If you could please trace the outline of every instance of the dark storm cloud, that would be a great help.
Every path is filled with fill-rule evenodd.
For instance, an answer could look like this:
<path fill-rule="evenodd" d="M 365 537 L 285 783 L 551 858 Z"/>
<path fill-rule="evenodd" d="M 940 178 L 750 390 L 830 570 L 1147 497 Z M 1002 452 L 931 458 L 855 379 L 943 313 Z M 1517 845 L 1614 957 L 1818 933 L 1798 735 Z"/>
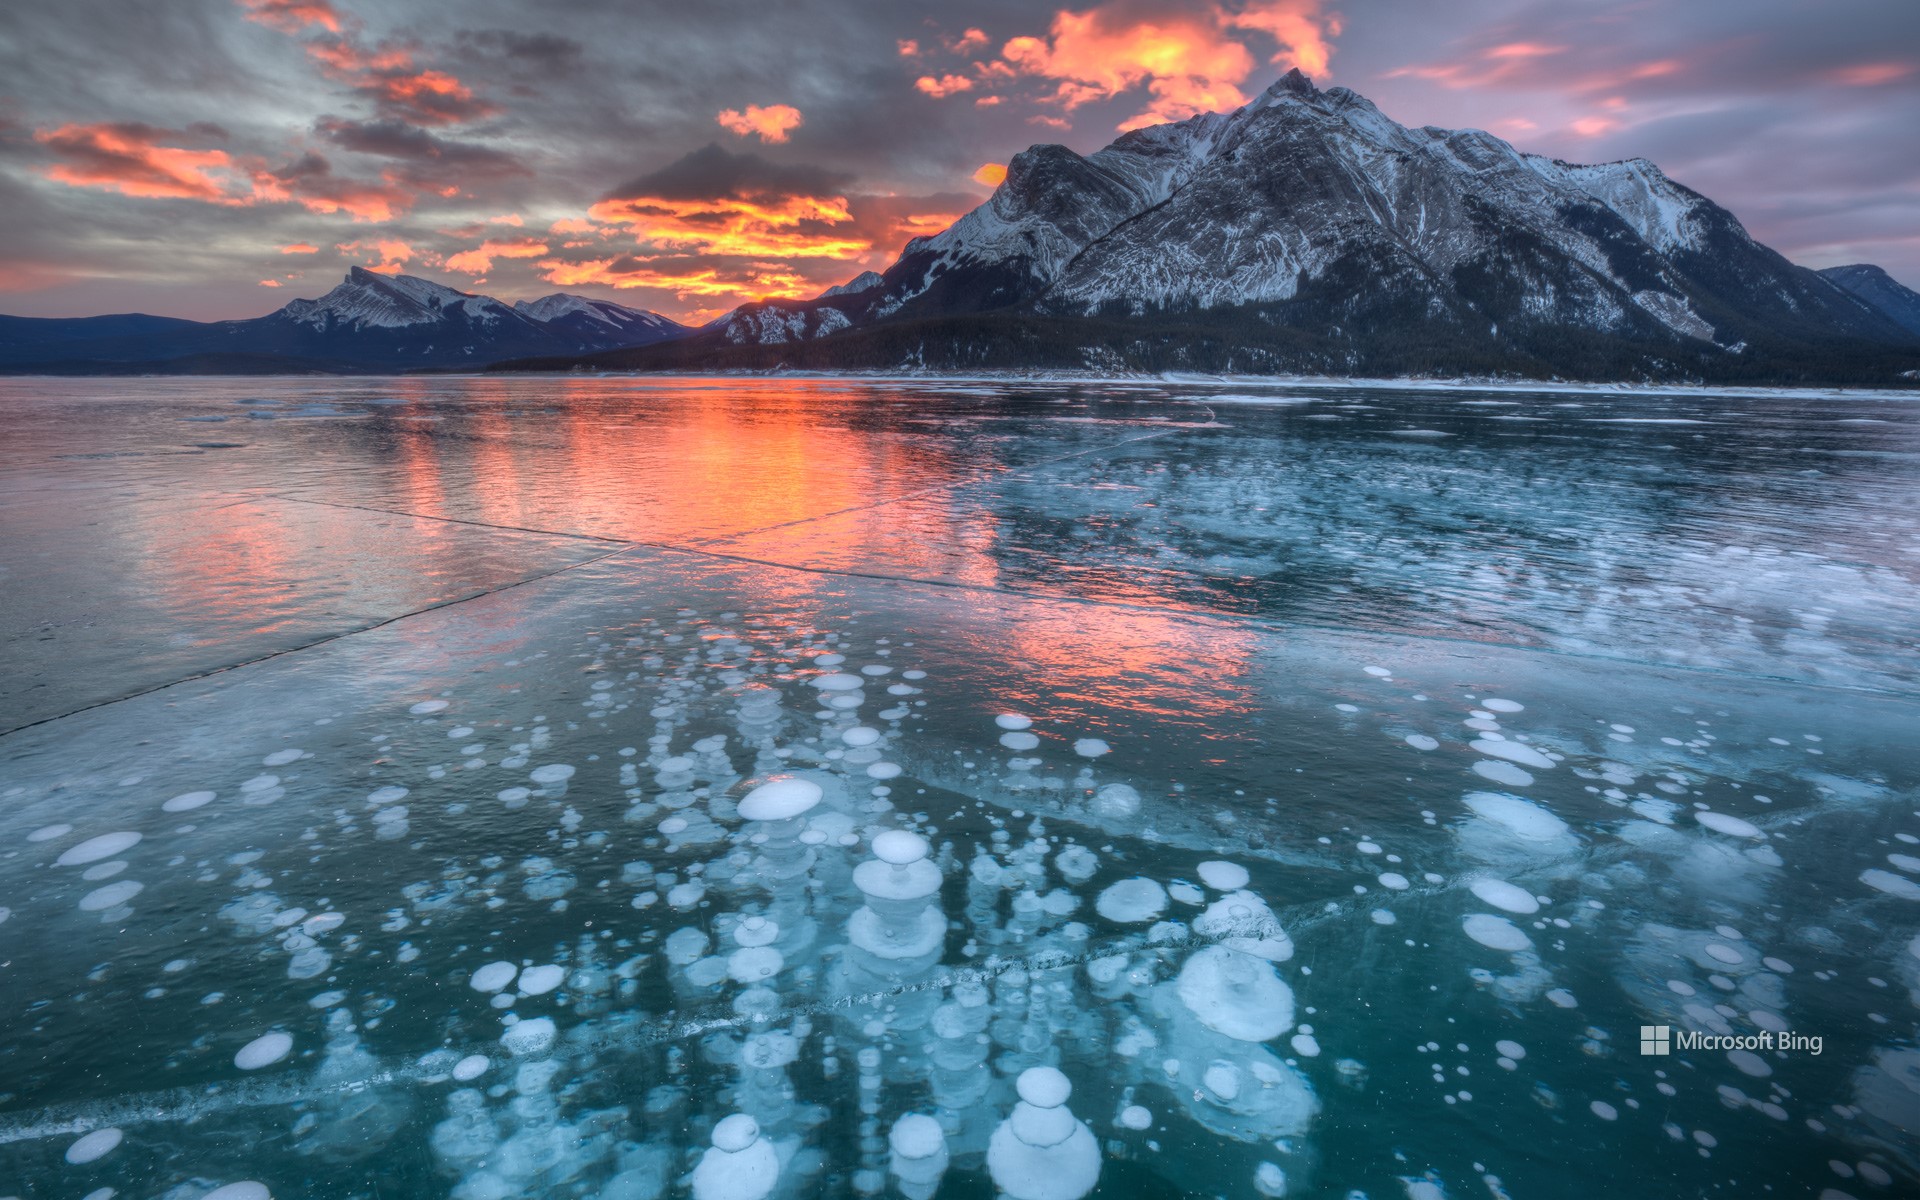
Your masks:
<path fill-rule="evenodd" d="M 531 173 L 530 168 L 513 154 L 487 145 L 444 138 L 407 123 L 389 120 L 357 121 L 328 116 L 316 123 L 315 134 L 345 150 L 391 159 L 404 160 L 416 166 L 435 168 L 436 178 L 457 172 L 463 177 L 525 176 Z"/>
<path fill-rule="evenodd" d="M 611 190 L 604 199 L 612 201 L 651 198 L 674 201 L 731 199 L 763 203 L 794 197 L 828 197 L 844 192 L 854 178 L 849 173 L 826 170 L 812 165 L 776 163 L 753 153 L 730 153 L 714 142 L 665 166 L 629 180 Z"/>

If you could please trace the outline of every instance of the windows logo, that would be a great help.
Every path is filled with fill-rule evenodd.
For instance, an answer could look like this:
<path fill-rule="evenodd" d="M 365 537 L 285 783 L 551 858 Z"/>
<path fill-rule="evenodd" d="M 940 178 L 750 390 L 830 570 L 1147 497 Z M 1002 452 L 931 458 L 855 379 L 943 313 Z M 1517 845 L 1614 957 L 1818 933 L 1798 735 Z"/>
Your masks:
<path fill-rule="evenodd" d="M 1644 1055 L 1670 1055 L 1670 1026 L 1664 1025 L 1651 1026 L 1644 1025 L 1640 1027 L 1640 1052 Z"/>

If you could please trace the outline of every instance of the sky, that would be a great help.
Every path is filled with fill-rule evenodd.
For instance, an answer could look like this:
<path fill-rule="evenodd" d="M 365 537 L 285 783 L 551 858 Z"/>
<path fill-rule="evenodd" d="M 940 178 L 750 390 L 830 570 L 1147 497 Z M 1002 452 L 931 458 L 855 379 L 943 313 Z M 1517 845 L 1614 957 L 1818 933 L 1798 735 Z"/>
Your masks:
<path fill-rule="evenodd" d="M 1128 128 L 1238 107 L 1291 67 L 1366 95 L 1402 124 L 1484 128 L 1527 150 L 1585 163 L 1641 156 L 1732 210 L 1759 239 L 1809 267 L 1871 261 L 1920 288 L 1920 3 L 1915 0 L 1217 0 L 1111 0 L 1067 7 L 1005 0 L 567 0 L 65 0 L 0 7 L 0 312 L 41 317 L 136 311 L 206 320 L 254 316 L 333 287 L 350 266 L 415 274 L 514 301 L 564 289 L 700 322 L 749 299 L 806 296 L 892 261 L 908 238 L 936 232 L 985 199 L 1012 154 L 1043 141 L 1091 153 Z"/>

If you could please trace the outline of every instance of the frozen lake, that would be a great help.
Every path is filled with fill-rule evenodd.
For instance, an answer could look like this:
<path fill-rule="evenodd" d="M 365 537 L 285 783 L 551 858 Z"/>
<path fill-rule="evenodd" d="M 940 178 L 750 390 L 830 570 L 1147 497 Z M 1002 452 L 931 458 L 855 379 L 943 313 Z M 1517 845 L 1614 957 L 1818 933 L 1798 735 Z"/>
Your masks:
<path fill-rule="evenodd" d="M 0 1089 L 0 1197 L 605 1197 L 992 1197 L 1398 1197 L 1899 1196 L 1920 1185 L 1920 404 L 1874 396 L 855 380 L 406 379 L 0 380 Z"/>

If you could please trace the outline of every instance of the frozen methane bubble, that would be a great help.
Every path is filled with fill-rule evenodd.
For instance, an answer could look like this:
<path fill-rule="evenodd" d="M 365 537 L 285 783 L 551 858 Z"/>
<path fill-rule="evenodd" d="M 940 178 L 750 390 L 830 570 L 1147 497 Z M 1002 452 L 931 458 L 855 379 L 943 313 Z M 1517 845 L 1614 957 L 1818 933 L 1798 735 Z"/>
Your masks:
<path fill-rule="evenodd" d="M 116 908 L 144 890 L 144 884 L 130 880 L 121 880 L 91 891 L 80 899 L 78 906 L 82 911 L 95 912 Z"/>
<path fill-rule="evenodd" d="M 557 1028 L 550 1018 L 540 1017 L 529 1019 L 523 1019 L 507 1027 L 499 1039 L 502 1045 L 515 1057 L 529 1057 L 542 1054 L 552 1046 L 557 1036 Z"/>
<path fill-rule="evenodd" d="M 1530 785 L 1535 781 L 1531 774 L 1510 762 L 1492 759 L 1485 759 L 1473 764 L 1472 769 L 1475 773 L 1493 782 L 1515 787 L 1524 787 Z"/>
<path fill-rule="evenodd" d="M 1899 898 L 1910 900 L 1920 900 L 1920 885 L 1905 877 L 1879 868 L 1871 868 L 1862 872 L 1859 878 L 1861 882 L 1874 889 Z"/>
<path fill-rule="evenodd" d="M 1532 944 L 1530 938 L 1507 918 L 1483 914 L 1470 914 L 1463 918 L 1462 929 L 1475 942 L 1492 949 L 1508 952 L 1516 952 L 1527 949 Z"/>
<path fill-rule="evenodd" d="M 1544 754 L 1522 743 L 1506 740 L 1489 740 L 1481 739 L 1470 742 L 1470 747 L 1480 753 L 1538 769 L 1550 769 L 1556 764 Z"/>
<path fill-rule="evenodd" d="M 752 789 L 739 803 L 738 812 L 743 819 L 771 821 L 788 820 L 803 815 L 819 803 L 825 793 L 819 785 L 809 780 L 792 777 L 782 777 L 770 780 Z"/>
<path fill-rule="evenodd" d="M 862 951 L 887 960 L 917 959 L 936 952 L 945 941 L 946 919 L 934 902 L 941 885 L 941 871 L 928 859 L 929 847 L 925 839 L 907 830 L 888 830 L 872 838 L 873 859 L 856 866 L 852 881 L 864 897 L 864 904 L 848 921 L 849 940 Z"/>
<path fill-rule="evenodd" d="M 242 1181 L 224 1185 L 204 1194 L 199 1200 L 272 1200 L 269 1189 L 263 1184 L 256 1181 Z"/>
<path fill-rule="evenodd" d="M 1502 880 L 1490 878 L 1478 878 L 1469 883 L 1470 889 L 1479 899 L 1506 912 L 1527 915 L 1537 912 L 1540 906 L 1535 897 L 1524 889 Z"/>
<path fill-rule="evenodd" d="M 1216 890 L 1230 892 L 1245 888 L 1251 879 L 1248 870 L 1237 864 L 1216 859 L 1200 863 L 1197 870 L 1201 879 L 1207 886 Z"/>
<path fill-rule="evenodd" d="M 1275 1038 L 1294 1025 L 1294 1000 L 1292 991 L 1267 960 L 1221 946 L 1209 946 L 1190 956 L 1177 978 L 1178 998 L 1205 1027 L 1240 1041 L 1263 1042 Z"/>
<path fill-rule="evenodd" d="M 108 1128 L 89 1132 L 72 1143 L 65 1152 L 65 1159 L 69 1164 L 80 1165 L 93 1162 L 105 1156 L 119 1146 L 123 1139 L 123 1132 L 117 1128 Z"/>
<path fill-rule="evenodd" d="M 1764 833 L 1758 827 L 1743 819 L 1728 814 L 1715 811 L 1695 811 L 1693 815 L 1696 821 L 1708 829 L 1731 836 L 1755 839 L 1764 838 Z"/>
<path fill-rule="evenodd" d="M 415 715 L 425 715 L 442 711 L 449 707 L 449 702 L 442 699 L 435 699 L 416 703 L 409 707 L 409 712 Z"/>
<path fill-rule="evenodd" d="M 1142 799 L 1138 791 L 1129 785 L 1122 783 L 1111 783 L 1098 788 L 1092 801 L 1092 810 L 1098 817 L 1115 822 L 1127 822 L 1138 816 L 1142 806 Z"/>
<path fill-rule="evenodd" d="M 1516 713 L 1524 710 L 1524 705 L 1513 700 L 1500 698 L 1486 698 L 1480 702 L 1482 707 L 1489 711 L 1500 713 Z"/>
<path fill-rule="evenodd" d="M 451 1073 L 453 1079 L 460 1082 L 469 1082 L 479 1077 L 487 1071 L 490 1065 L 490 1060 L 486 1055 L 473 1054 L 460 1059 L 453 1067 Z"/>
<path fill-rule="evenodd" d="M 779 1159 L 774 1147 L 761 1136 L 757 1122 L 748 1114 L 736 1113 L 720 1120 L 713 1129 L 711 1147 L 704 1152 L 691 1177 L 693 1200 L 762 1200 L 773 1191 L 779 1177 Z"/>
<path fill-rule="evenodd" d="M 236 1054 L 234 1060 L 235 1066 L 243 1070 L 257 1070 L 281 1061 L 290 1053 L 293 1045 L 292 1036 L 278 1031 L 265 1034 L 248 1043 Z"/>
<path fill-rule="evenodd" d="M 995 717 L 995 724 L 1004 731 L 1021 731 L 1030 728 L 1033 723 L 1031 719 L 1022 715 L 1010 713 L 1003 713 Z"/>
<path fill-rule="evenodd" d="M 924 1114 L 912 1113 L 901 1117 L 891 1128 L 888 1138 L 891 1153 L 889 1168 L 901 1193 L 911 1200 L 929 1200 L 937 1191 L 950 1159 L 944 1132 L 936 1119 Z"/>
<path fill-rule="evenodd" d="M 200 808 L 214 800 L 216 795 L 213 791 L 201 790 L 183 793 L 175 796 L 164 802 L 161 806 L 164 812 L 173 813 L 189 811 Z"/>
<path fill-rule="evenodd" d="M 491 993 L 501 991 L 511 984 L 518 972 L 518 968 L 513 962 L 497 961 L 485 965 L 475 971 L 470 979 L 469 984 L 474 990 Z"/>
<path fill-rule="evenodd" d="M 575 775 L 576 771 L 573 766 L 566 764 L 548 764 L 535 768 L 530 774 L 530 778 L 533 782 L 546 786 L 564 783 Z"/>
<path fill-rule="evenodd" d="M 82 865 L 117 856 L 143 840 L 140 832 L 122 831 L 101 835 L 84 841 L 70 848 L 57 858 L 56 863 L 63 866 Z"/>
<path fill-rule="evenodd" d="M 1137 1104 L 1124 1107 L 1118 1115 L 1118 1122 L 1122 1127 L 1136 1131 L 1143 1131 L 1151 1128 L 1154 1119 L 1151 1111 L 1145 1107 Z"/>
<path fill-rule="evenodd" d="M 1072 1089 L 1065 1075 L 1053 1067 L 1033 1067 L 1023 1072 L 1015 1083 L 1019 1098 L 1011 1115 L 994 1130 L 988 1145 L 987 1164 L 993 1182 L 1009 1200 L 1079 1200 L 1097 1187 L 1100 1171 L 1100 1151 L 1090 1129 L 1065 1106 Z"/>
<path fill-rule="evenodd" d="M 542 995 L 551 992 L 560 986 L 565 976 L 564 968 L 551 963 L 525 968 L 519 975 L 519 990 L 526 995 Z"/>
<path fill-rule="evenodd" d="M 1168 903 L 1167 891 L 1156 881 L 1143 877 L 1134 877 L 1116 882 L 1102 891 L 1096 901 L 1095 908 L 1101 917 L 1117 923 L 1134 924 L 1155 921 L 1165 910 Z"/>
<path fill-rule="evenodd" d="M 838 673 L 816 677 L 810 681 L 811 685 L 820 690 L 830 692 L 849 692 L 860 689 L 864 682 L 860 676 Z"/>
<path fill-rule="evenodd" d="M 1472 812 L 1521 841 L 1541 843 L 1556 842 L 1568 836 L 1570 830 L 1564 821 L 1538 804 L 1516 797 L 1498 793 L 1476 792 L 1468 795 L 1463 801 Z"/>
<path fill-rule="evenodd" d="M 1077 755 L 1088 758 L 1097 758 L 1110 753 L 1111 749 L 1108 743 L 1101 739 L 1093 738 L 1081 738 L 1074 741 L 1074 750 Z"/>

